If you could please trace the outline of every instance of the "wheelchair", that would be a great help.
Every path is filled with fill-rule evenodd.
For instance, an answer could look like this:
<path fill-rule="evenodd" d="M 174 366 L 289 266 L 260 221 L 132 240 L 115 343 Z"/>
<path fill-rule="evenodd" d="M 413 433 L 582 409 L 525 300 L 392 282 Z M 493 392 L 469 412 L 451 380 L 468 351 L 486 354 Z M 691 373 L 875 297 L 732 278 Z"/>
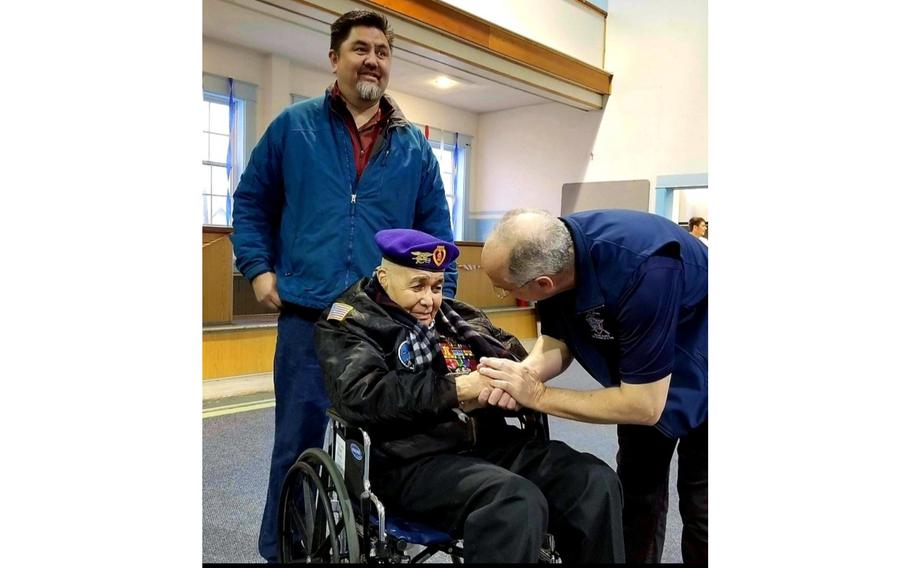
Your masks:
<path fill-rule="evenodd" d="M 368 433 L 345 422 L 337 413 L 330 409 L 325 449 L 309 448 L 302 453 L 285 477 L 280 496 L 278 518 L 279 561 L 285 563 L 421 563 L 440 552 L 448 555 L 454 564 L 462 564 L 463 554 L 462 542 L 447 533 L 418 522 L 387 514 L 384 505 L 372 491 L 369 478 L 371 441 Z M 542 439 L 550 439 L 546 415 L 523 411 L 517 417 L 506 419 Z M 541 563 L 560 563 L 552 535 L 547 534 L 539 554 Z"/>

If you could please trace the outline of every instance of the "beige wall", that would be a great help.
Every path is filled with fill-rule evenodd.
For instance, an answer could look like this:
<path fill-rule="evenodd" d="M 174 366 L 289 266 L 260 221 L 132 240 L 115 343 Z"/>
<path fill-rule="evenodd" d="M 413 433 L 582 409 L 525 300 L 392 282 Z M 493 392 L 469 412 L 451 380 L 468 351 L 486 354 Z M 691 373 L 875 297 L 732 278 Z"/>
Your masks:
<path fill-rule="evenodd" d="M 259 86 L 263 85 L 265 80 L 264 69 L 264 57 L 261 53 L 216 41 L 203 37 L 203 71 L 211 74 L 229 77 Z M 256 127 L 256 138 L 258 139 L 264 131 L 263 123 L 267 124 L 268 114 L 267 105 L 260 102 L 257 106 Z"/>
<path fill-rule="evenodd" d="M 235 46 L 204 37 L 203 42 L 203 71 L 226 77 L 231 77 L 257 85 L 261 85 L 263 81 L 263 54 L 248 49 Z"/>
<path fill-rule="evenodd" d="M 707 0 L 610 0 L 606 48 L 606 69 L 614 74 L 613 91 L 604 110 L 585 112 L 553 103 L 480 115 L 477 142 L 477 181 L 473 189 L 471 215 L 480 216 L 518 206 L 541 207 L 558 214 L 562 184 L 568 182 L 649 179 L 653 188 L 656 176 L 707 172 Z"/>

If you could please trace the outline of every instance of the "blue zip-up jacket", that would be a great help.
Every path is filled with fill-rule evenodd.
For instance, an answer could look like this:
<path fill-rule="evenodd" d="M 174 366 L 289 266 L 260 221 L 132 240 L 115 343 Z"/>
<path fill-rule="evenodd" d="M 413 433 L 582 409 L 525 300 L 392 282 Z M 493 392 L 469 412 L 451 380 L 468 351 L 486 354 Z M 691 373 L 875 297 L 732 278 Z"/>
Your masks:
<path fill-rule="evenodd" d="M 329 90 L 324 95 L 289 106 L 272 122 L 254 149 L 234 195 L 233 242 L 237 267 L 249 281 L 268 270 L 276 273 L 279 296 L 283 301 L 322 310 L 355 281 L 371 274 L 382 258 L 373 236 L 380 229 L 412 227 L 451 242 L 453 238 L 448 206 L 437 161 L 424 135 L 407 121 L 390 97 L 383 96 L 391 112 L 387 129 L 377 141 L 370 159 L 358 181 L 350 136 L 341 115 L 333 108 Z M 454 298 L 457 273 L 454 267 L 445 275 L 444 296 Z"/>

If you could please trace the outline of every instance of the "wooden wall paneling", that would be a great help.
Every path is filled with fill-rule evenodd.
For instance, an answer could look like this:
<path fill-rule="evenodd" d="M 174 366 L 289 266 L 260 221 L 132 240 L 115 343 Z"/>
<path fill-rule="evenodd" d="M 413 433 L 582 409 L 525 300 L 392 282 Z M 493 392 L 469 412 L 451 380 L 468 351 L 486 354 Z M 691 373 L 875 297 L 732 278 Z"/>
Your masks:
<path fill-rule="evenodd" d="M 515 299 L 511 296 L 501 299 L 497 298 L 493 290 L 492 283 L 480 267 L 480 260 L 482 249 L 482 243 L 473 243 L 457 242 L 460 254 L 457 260 L 459 278 L 456 299 L 480 308 L 501 307 L 516 307 Z"/>
<path fill-rule="evenodd" d="M 510 295 L 501 299 L 495 295 L 491 281 L 480 267 L 482 243 L 457 242 L 460 252 L 457 262 L 459 275 L 456 299 L 482 309 L 494 324 L 521 339 L 534 338 L 538 337 L 537 328 L 536 310 L 526 307 L 518 308 L 514 297 Z"/>
<path fill-rule="evenodd" d="M 255 293 L 249 281 L 239 273 L 233 273 L 233 312 L 235 321 L 240 317 L 245 316 L 274 314 L 278 313 L 276 311 L 263 306 L 256 301 Z"/>
<path fill-rule="evenodd" d="M 272 372 L 277 335 L 277 327 L 270 328 L 203 333 L 203 380 L 261 373 Z"/>
<path fill-rule="evenodd" d="M 536 309 L 532 308 L 517 308 L 498 311 L 493 310 L 485 312 L 494 325 L 510 333 L 519 339 L 529 339 L 538 337 Z"/>

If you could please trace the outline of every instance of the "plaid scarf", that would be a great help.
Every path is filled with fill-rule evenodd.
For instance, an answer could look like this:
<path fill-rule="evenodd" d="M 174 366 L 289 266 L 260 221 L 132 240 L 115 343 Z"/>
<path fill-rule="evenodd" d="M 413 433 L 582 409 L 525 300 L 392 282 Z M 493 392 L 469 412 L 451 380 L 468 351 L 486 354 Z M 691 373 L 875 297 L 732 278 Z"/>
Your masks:
<path fill-rule="evenodd" d="M 408 328 L 409 338 L 415 358 L 415 370 L 420 370 L 426 365 L 430 365 L 434 357 L 441 354 L 438 338 L 438 334 L 451 338 L 459 342 L 470 344 L 478 358 L 482 356 L 510 357 L 509 351 L 497 340 L 493 337 L 482 335 L 469 325 L 451 306 L 447 301 L 443 301 L 437 314 L 433 327 L 426 327 L 417 323 Z"/>
<path fill-rule="evenodd" d="M 444 300 L 441 305 L 432 327 L 425 327 L 391 300 L 375 277 L 368 285 L 365 290 L 377 303 L 394 309 L 387 310 L 392 317 L 407 327 L 414 358 L 414 370 L 418 372 L 431 365 L 434 358 L 441 355 L 438 338 L 437 330 L 445 336 L 471 345 L 477 357 L 488 356 L 511 358 L 509 350 L 500 342 L 492 337 L 480 334 L 473 328 Z"/>
<path fill-rule="evenodd" d="M 414 358 L 414 370 L 418 372 L 431 365 L 433 358 L 440 353 L 438 338 L 435 329 L 424 326 L 418 323 L 416 323 L 408 328 L 409 341 L 411 345 Z"/>

